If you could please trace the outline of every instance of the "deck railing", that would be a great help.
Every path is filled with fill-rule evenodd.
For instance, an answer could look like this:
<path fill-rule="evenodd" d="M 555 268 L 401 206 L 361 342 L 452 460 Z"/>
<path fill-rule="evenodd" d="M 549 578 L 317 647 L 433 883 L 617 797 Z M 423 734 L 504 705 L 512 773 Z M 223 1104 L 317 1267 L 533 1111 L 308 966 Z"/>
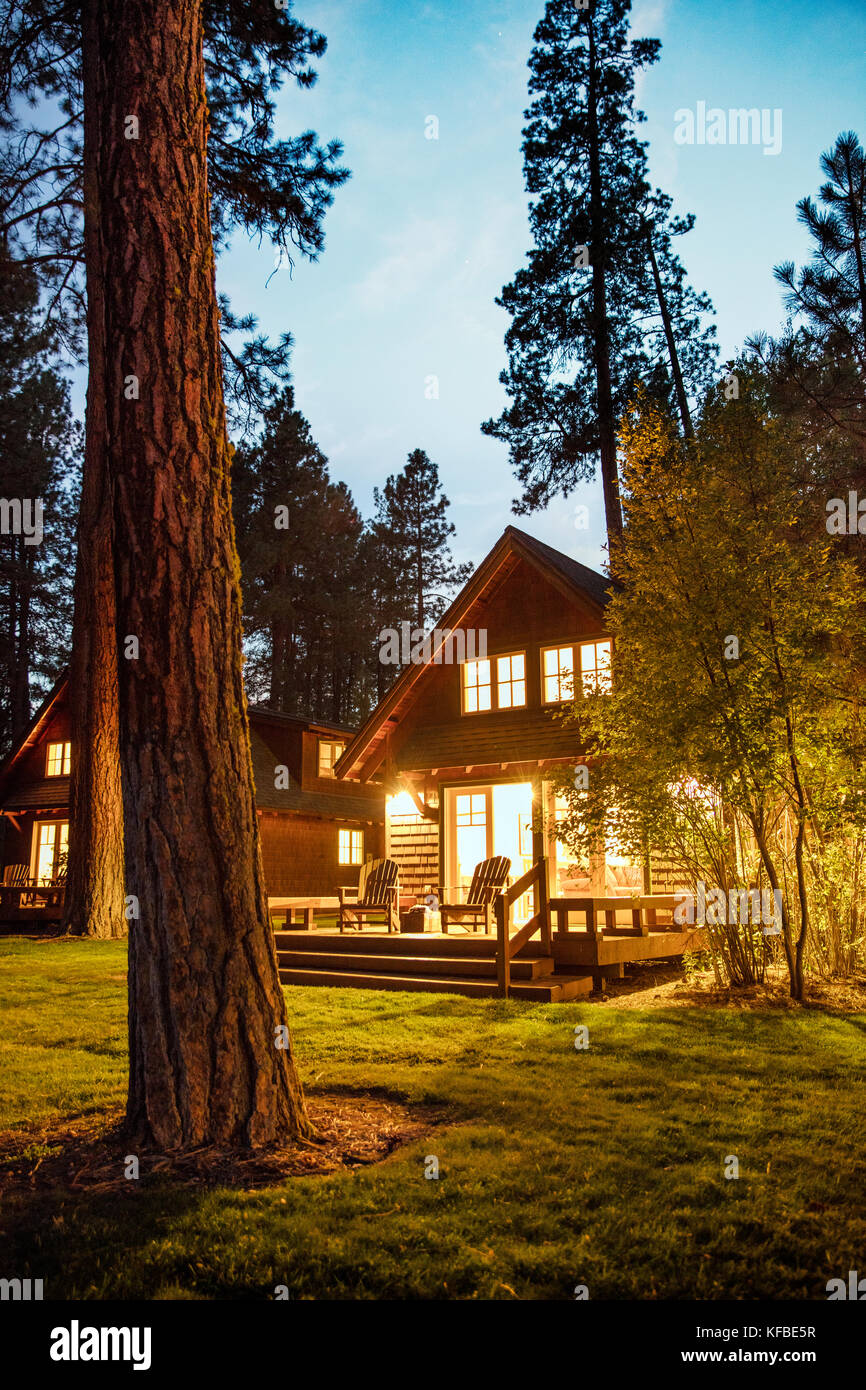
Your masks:
<path fill-rule="evenodd" d="M 42 916 L 51 919 L 59 917 L 63 906 L 65 891 L 65 876 L 39 883 L 32 879 L 20 884 L 0 884 L 0 919 L 14 920 L 20 917 L 24 920 L 35 920 Z"/>
<path fill-rule="evenodd" d="M 594 937 L 599 935 L 599 922 L 603 917 L 603 931 L 608 934 L 647 936 L 650 931 L 665 930 L 678 931 L 683 929 L 673 918 L 674 908 L 683 902 L 683 894 L 653 894 L 634 897 L 554 898 L 550 900 L 550 910 L 558 933 L 569 933 L 568 913 L 582 914 L 584 918 L 584 930 Z M 631 926 L 617 925 L 617 913 L 628 913 L 631 918 Z M 659 912 L 670 916 L 670 921 L 658 921 Z"/>
<path fill-rule="evenodd" d="M 552 945 L 551 922 L 548 897 L 547 858 L 541 858 L 515 883 L 495 899 L 495 910 L 497 933 L 496 953 L 498 990 L 500 997 L 507 998 L 510 990 L 511 959 L 540 931 L 542 947 L 550 954 Z M 530 890 L 534 891 L 534 914 L 527 922 L 512 934 L 514 904 Z"/>

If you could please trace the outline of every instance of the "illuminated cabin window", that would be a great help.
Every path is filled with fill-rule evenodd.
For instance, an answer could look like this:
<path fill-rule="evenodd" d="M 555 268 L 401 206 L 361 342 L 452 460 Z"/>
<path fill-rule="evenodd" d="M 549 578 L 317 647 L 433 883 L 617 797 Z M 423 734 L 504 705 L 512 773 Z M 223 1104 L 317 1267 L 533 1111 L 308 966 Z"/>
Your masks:
<path fill-rule="evenodd" d="M 335 765 L 344 750 L 346 745 L 344 741 L 339 741 L 320 739 L 318 745 L 318 776 L 323 777 L 333 778 Z"/>
<path fill-rule="evenodd" d="M 611 645 L 610 638 L 581 644 L 580 649 L 580 669 L 582 686 L 584 694 L 609 693 L 611 689 L 611 675 L 610 671 L 611 655 Z"/>
<path fill-rule="evenodd" d="M 65 871 L 68 846 L 68 822 L 62 821 L 36 822 L 34 829 L 33 861 L 32 872 L 38 884 L 49 883 Z"/>
<path fill-rule="evenodd" d="M 464 794 L 458 795 L 456 799 L 456 824 L 459 829 L 471 826 L 486 826 L 487 818 L 487 796 L 483 793 Z"/>
<path fill-rule="evenodd" d="M 574 699 L 574 649 L 571 645 L 545 649 L 543 653 L 543 681 L 544 703 L 556 703 Z"/>
<path fill-rule="evenodd" d="M 463 680 L 463 708 L 464 714 L 491 710 L 491 664 L 489 660 L 466 661 L 462 666 Z"/>
<path fill-rule="evenodd" d="M 71 767 L 71 742 L 50 742 L 47 747 L 46 776 L 69 776 Z"/>
<path fill-rule="evenodd" d="M 525 654 L 519 653 L 511 655 L 497 657 L 497 706 L 501 709 L 526 705 L 526 687 Z"/>
<path fill-rule="evenodd" d="M 339 829 L 338 834 L 338 864 L 343 865 L 359 865 L 363 863 L 364 847 L 364 832 L 360 830 Z"/>

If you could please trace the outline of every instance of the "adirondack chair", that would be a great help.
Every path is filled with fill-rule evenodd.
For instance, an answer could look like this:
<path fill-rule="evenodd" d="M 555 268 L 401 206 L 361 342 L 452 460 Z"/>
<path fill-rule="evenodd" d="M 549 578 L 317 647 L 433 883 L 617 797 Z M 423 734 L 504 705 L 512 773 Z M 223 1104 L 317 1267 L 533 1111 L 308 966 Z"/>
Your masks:
<path fill-rule="evenodd" d="M 29 878 L 29 873 L 28 866 L 23 863 L 6 865 L 3 872 L 2 884 L 5 886 L 18 886 L 26 884 Z"/>
<path fill-rule="evenodd" d="M 506 886 L 511 867 L 511 859 L 502 855 L 481 861 L 475 867 L 465 904 L 447 904 L 441 901 L 439 909 L 443 934 L 448 934 L 449 921 L 456 921 L 465 926 L 469 923 L 467 929 L 476 928 L 483 922 L 485 933 L 489 934 L 493 929 L 495 899 Z M 440 892 L 440 900 L 446 896 L 443 888 Z"/>
<path fill-rule="evenodd" d="M 0 902 L 4 906 L 16 907 L 26 905 L 28 896 L 20 890 L 29 886 L 30 880 L 28 865 L 23 863 L 6 865 L 3 872 L 2 883 L 0 883 Z M 6 888 L 16 891 L 3 892 Z"/>
<path fill-rule="evenodd" d="M 397 862 L 389 859 L 371 860 L 361 868 L 358 888 L 338 888 L 339 905 L 339 927 L 341 934 L 347 924 L 354 929 L 362 930 L 365 920 L 379 918 L 391 933 L 399 930 L 398 895 L 399 890 Z"/>
<path fill-rule="evenodd" d="M 3 881 L 0 881 L 0 903 L 6 908 L 24 908 L 32 901 L 28 891 L 31 886 L 31 873 L 26 865 L 7 865 L 3 872 Z"/>

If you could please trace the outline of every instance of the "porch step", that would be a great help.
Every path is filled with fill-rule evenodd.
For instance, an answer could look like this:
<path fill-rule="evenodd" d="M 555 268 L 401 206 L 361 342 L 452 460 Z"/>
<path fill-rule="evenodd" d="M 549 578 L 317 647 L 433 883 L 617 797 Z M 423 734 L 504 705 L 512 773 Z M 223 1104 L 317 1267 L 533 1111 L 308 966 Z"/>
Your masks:
<path fill-rule="evenodd" d="M 411 978 L 444 976 L 496 980 L 496 964 L 494 958 L 466 956 L 377 954 L 374 960 L 370 953 L 352 953 L 344 951 L 330 951 L 330 941 L 327 950 L 278 950 L 278 962 L 281 970 L 323 970 L 341 973 L 374 971 L 379 974 L 398 975 Z M 511 962 L 511 980 L 530 980 L 553 974 L 554 958 L 542 956 L 528 959 L 517 958 Z"/>
<path fill-rule="evenodd" d="M 361 972 L 312 968 L 302 969 L 280 967 L 279 973 L 282 984 L 364 988 L 414 992 L 455 994 L 470 997 L 496 997 L 498 990 L 496 980 L 453 975 L 437 977 L 374 973 L 373 969 Z M 592 976 L 568 976 L 551 974 L 530 980 L 512 980 L 511 997 L 528 1002 L 563 1002 L 590 992 L 592 988 Z"/>
<path fill-rule="evenodd" d="M 474 934 L 470 935 L 421 933 L 378 934 L 370 932 L 316 932 L 279 930 L 273 933 L 277 952 L 328 953 L 352 954 L 378 956 L 469 957 L 495 960 L 496 940 L 494 935 Z M 546 954 L 540 942 L 530 942 L 518 952 L 517 960 L 544 958 Z"/>

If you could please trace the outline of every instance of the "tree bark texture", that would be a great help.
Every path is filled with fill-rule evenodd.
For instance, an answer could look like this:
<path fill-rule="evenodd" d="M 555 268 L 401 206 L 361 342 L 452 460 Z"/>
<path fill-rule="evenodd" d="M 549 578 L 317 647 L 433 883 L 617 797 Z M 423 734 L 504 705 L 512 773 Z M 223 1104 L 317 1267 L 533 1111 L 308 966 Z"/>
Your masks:
<path fill-rule="evenodd" d="M 86 413 L 85 455 L 78 526 L 72 652 L 68 687 L 71 722 L 72 764 L 70 787 L 70 829 L 63 927 L 68 933 L 103 938 L 124 936 L 127 925 L 124 907 L 123 819 L 120 764 L 114 581 L 111 541 L 112 516 L 107 465 L 107 432 L 104 393 L 105 373 L 105 323 L 97 173 L 99 89 L 98 34 L 93 6 L 85 5 L 83 16 L 84 155 L 84 235 L 87 293 L 87 323 L 89 374 Z"/>
<path fill-rule="evenodd" d="M 242 672 L 239 568 L 233 530 L 206 165 L 207 115 L 203 69 L 201 0 L 130 0 L 122 5 L 90 0 L 99 32 L 99 185 L 106 341 L 104 389 L 112 502 L 127 893 L 138 899 L 139 916 L 130 921 L 129 1015 L 130 1075 L 127 1115 L 130 1132 L 142 1145 L 169 1148 L 212 1144 L 236 1148 L 281 1142 L 311 1132 L 290 1047 L 281 992 L 261 863 Z M 138 117 L 138 138 L 128 138 L 130 116 Z"/>

